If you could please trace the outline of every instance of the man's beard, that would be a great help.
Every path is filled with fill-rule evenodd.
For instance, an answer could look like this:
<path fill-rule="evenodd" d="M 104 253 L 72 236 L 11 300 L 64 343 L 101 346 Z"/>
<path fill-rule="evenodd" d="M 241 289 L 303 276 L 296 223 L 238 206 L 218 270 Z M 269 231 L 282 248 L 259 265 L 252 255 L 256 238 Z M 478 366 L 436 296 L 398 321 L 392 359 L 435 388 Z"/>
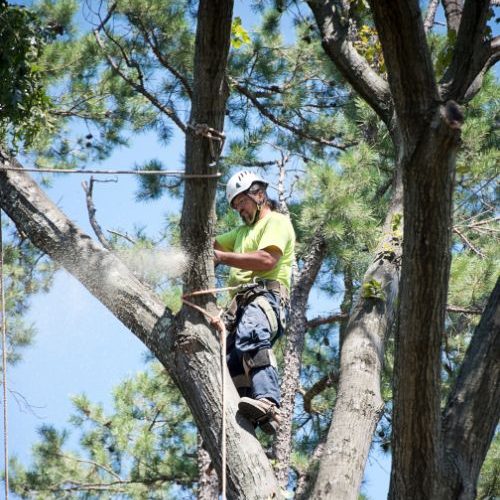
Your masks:
<path fill-rule="evenodd" d="M 257 211 L 252 215 L 244 212 L 239 214 L 242 220 L 246 225 L 251 226 L 255 223 L 257 216 Z"/>

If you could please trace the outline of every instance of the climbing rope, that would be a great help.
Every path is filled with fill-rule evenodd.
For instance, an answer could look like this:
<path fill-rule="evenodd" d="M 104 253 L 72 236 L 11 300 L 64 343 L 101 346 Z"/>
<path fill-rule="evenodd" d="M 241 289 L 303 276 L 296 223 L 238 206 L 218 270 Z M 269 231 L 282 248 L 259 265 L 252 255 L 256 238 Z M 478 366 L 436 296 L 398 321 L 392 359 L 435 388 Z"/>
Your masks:
<path fill-rule="evenodd" d="M 240 291 L 255 287 L 259 284 L 256 281 L 229 287 L 207 289 L 190 292 L 182 296 L 182 302 L 199 312 L 207 318 L 210 324 L 218 330 L 221 338 L 221 357 L 220 355 L 221 369 L 222 397 L 222 414 L 221 437 L 221 460 L 222 464 L 221 477 L 221 486 L 222 500 L 226 499 L 226 394 L 225 390 L 226 346 L 226 328 L 221 316 L 224 309 L 220 310 L 217 316 L 212 315 L 205 309 L 187 299 L 196 296 L 219 293 L 227 291 Z"/>
<path fill-rule="evenodd" d="M 221 447 L 221 496 L 222 500 L 226 500 L 226 411 L 225 371 L 226 363 L 226 329 L 221 316 L 223 309 L 221 309 L 218 315 L 214 316 L 209 313 L 203 308 L 189 301 L 186 297 L 189 297 L 215 293 L 234 289 L 239 287 L 226 287 L 226 288 L 202 290 L 186 294 L 182 298 L 183 303 L 198 311 L 208 319 L 210 324 L 214 326 L 219 333 L 221 338 L 221 353 L 220 358 L 221 368 L 222 400 Z"/>
<path fill-rule="evenodd" d="M 8 500 L 9 490 L 8 453 L 8 430 L 7 407 L 7 348 L 6 329 L 5 306 L 4 279 L 3 252 L 2 214 L 2 210 L 0 210 L 0 299 L 1 319 L 2 341 L 2 374 L 3 396 L 3 419 L 4 441 L 4 463 L 5 485 L 5 499 Z"/>

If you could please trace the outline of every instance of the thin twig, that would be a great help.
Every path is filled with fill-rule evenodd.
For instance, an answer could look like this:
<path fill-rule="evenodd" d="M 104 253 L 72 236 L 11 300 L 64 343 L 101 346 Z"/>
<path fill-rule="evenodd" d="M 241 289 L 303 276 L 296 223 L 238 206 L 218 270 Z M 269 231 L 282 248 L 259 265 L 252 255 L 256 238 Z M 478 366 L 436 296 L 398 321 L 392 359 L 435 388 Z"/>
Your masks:
<path fill-rule="evenodd" d="M 260 112 L 264 116 L 268 118 L 271 122 L 283 128 L 292 132 L 298 136 L 311 141 L 327 146 L 333 147 L 345 151 L 350 145 L 342 145 L 326 139 L 312 135 L 294 126 L 287 122 L 281 120 L 272 113 L 261 103 L 259 101 L 253 93 L 235 80 L 231 79 L 231 82 L 239 92 L 250 100 Z"/>
<path fill-rule="evenodd" d="M 186 134 L 186 126 L 180 119 L 172 108 L 164 106 L 155 96 L 146 89 L 142 83 L 138 83 L 126 76 L 114 59 L 106 52 L 105 46 L 99 34 L 99 30 L 94 30 L 94 35 L 97 42 L 108 62 L 115 72 L 127 83 L 135 90 L 141 94 L 157 108 L 166 115 Z M 137 64 L 132 66 L 139 72 L 139 78 L 142 79 L 142 74 Z"/>
<path fill-rule="evenodd" d="M 96 211 L 92 196 L 93 190 L 93 185 L 95 181 L 94 177 L 91 175 L 89 184 L 85 181 L 82 182 L 82 186 L 86 194 L 86 200 L 89 219 L 91 225 L 98 239 L 105 249 L 112 250 L 112 248 L 105 236 L 100 226 L 95 217 Z"/>
<path fill-rule="evenodd" d="M 470 242 L 467 238 L 458 228 L 454 227 L 453 232 L 457 234 L 462 240 L 471 250 L 482 258 L 485 258 L 485 256 L 478 248 L 474 246 L 472 242 Z"/>
<path fill-rule="evenodd" d="M 133 244 L 136 244 L 137 242 L 129 236 L 127 234 L 123 234 L 119 232 L 112 230 L 108 230 L 110 229 L 106 230 L 112 234 L 114 234 L 127 240 Z"/>

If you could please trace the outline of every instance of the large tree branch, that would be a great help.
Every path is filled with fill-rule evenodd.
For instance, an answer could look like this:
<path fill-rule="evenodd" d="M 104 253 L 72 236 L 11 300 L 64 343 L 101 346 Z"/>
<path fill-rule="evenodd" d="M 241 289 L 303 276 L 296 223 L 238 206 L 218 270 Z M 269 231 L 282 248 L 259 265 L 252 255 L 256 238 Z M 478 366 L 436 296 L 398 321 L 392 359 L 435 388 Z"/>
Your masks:
<path fill-rule="evenodd" d="M 316 483 L 312 495 L 308 498 L 353 500 L 357 499 L 372 438 L 383 404 L 380 388 L 380 379 L 383 362 L 384 344 L 385 336 L 394 324 L 399 286 L 399 271 L 401 255 L 401 239 L 395 233 L 396 221 L 400 221 L 403 206 L 402 191 L 402 175 L 399 168 L 395 177 L 391 205 L 384 224 L 383 237 L 379 243 L 375 257 L 365 274 L 364 282 L 378 283 L 381 292 L 379 297 L 360 295 L 351 313 L 345 332 L 341 348 L 340 375 L 333 415 Z"/>
<path fill-rule="evenodd" d="M 458 31 L 462 15 L 464 0 L 442 0 L 445 15 L 448 29 L 448 32 L 453 31 L 457 33 Z"/>
<path fill-rule="evenodd" d="M 426 36 L 418 0 L 369 0 L 382 48 L 387 69 L 389 83 L 398 121 L 405 142 L 408 146 L 414 144 L 415 137 L 419 135 L 419 131 L 423 124 L 423 118 L 427 117 L 432 106 L 438 99 L 438 94 L 430 52 L 427 45 Z"/>
<path fill-rule="evenodd" d="M 46 196 L 28 174 L 18 171 L 1 171 L 2 166 L 21 168 L 20 164 L 0 151 L 0 206 L 14 222 L 19 231 L 26 235 L 31 242 L 74 276 L 150 349 L 167 370 L 185 397 L 205 442 L 210 449 L 213 462 L 220 469 L 220 436 L 222 410 L 220 370 L 214 370 L 214 366 L 219 366 L 220 352 L 219 342 L 197 312 L 185 311 L 175 318 L 157 295 L 139 281 L 118 258 L 95 242 L 66 217 Z M 238 396 L 228 374 L 225 378 L 228 470 L 228 498 L 268 498 L 278 491 L 273 472 L 260 444 L 255 438 L 248 423 L 236 415 Z"/>
<path fill-rule="evenodd" d="M 466 0 L 463 9 L 460 25 L 458 29 L 457 38 L 454 48 L 452 60 L 440 83 L 442 97 L 444 101 L 451 99 L 461 103 L 472 96 L 469 89 L 476 79 L 486 71 L 493 63 L 493 55 L 494 51 L 491 40 L 486 37 L 486 26 L 489 10 L 489 0 Z"/>
<path fill-rule="evenodd" d="M 448 471 L 448 481 L 444 483 L 441 498 L 458 498 L 469 499 L 476 498 L 476 485 L 479 473 L 500 417 L 500 279 L 498 279 L 479 323 L 476 328 L 443 414 L 443 435 L 445 464 Z M 450 476 L 453 480 L 449 481 Z"/>
<path fill-rule="evenodd" d="M 292 290 L 291 301 L 290 323 L 287 330 L 287 345 L 284 357 L 284 371 L 281 385 L 282 397 L 282 411 L 284 415 L 284 419 L 275 440 L 273 451 L 278 463 L 277 470 L 277 477 L 282 487 L 286 488 L 288 481 L 288 474 L 292 445 L 292 423 L 296 393 L 299 383 L 300 369 L 306 331 L 306 322 L 305 311 L 310 292 L 326 254 L 327 247 L 322 228 L 318 228 L 309 247 L 309 251 L 303 260 L 303 266 Z"/>
<path fill-rule="evenodd" d="M 322 44 L 326 53 L 347 81 L 361 97 L 365 99 L 388 127 L 392 119 L 392 101 L 387 82 L 371 68 L 366 59 L 361 56 L 348 38 L 349 28 L 349 2 L 345 0 L 311 0 L 307 2 L 315 18 L 322 37 Z"/>
<path fill-rule="evenodd" d="M 19 231 L 28 236 L 32 243 L 72 274 L 141 340 L 154 352 L 158 351 L 158 339 L 151 333 L 161 317 L 165 316 L 165 323 L 173 322 L 173 315 L 162 303 L 158 297 L 136 279 L 128 268 L 113 254 L 96 243 L 69 220 L 60 211 L 42 192 L 28 174 L 18 171 L 0 172 L 0 201 L 4 210 L 14 222 Z M 10 159 L 5 153 L 0 151 L 0 166 L 11 166 L 22 168 L 18 162 Z"/>

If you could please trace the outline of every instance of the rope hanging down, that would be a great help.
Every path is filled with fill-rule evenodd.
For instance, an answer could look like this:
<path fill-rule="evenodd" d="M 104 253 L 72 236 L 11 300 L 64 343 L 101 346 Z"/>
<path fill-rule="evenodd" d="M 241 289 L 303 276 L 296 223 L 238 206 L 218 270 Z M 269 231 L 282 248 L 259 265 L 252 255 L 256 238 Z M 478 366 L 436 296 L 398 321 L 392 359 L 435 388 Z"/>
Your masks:
<path fill-rule="evenodd" d="M 203 308 L 187 300 L 186 297 L 188 297 L 205 294 L 211 294 L 226 289 L 209 289 L 190 293 L 183 296 L 182 299 L 183 303 L 195 309 L 204 315 L 220 334 L 221 340 L 221 357 L 220 355 L 221 371 L 222 399 L 222 413 L 221 436 L 221 496 L 222 500 L 226 500 L 226 417 L 225 419 L 226 411 L 225 378 L 226 356 L 226 329 L 221 317 L 223 310 L 222 308 L 217 316 L 212 316 Z"/>
<path fill-rule="evenodd" d="M 6 328 L 5 305 L 4 280 L 3 251 L 2 215 L 2 210 L 0 210 L 0 307 L 1 319 L 2 341 L 2 374 L 3 396 L 3 419 L 4 441 L 4 463 L 5 485 L 5 499 L 8 500 L 9 490 L 8 452 L 8 430 L 7 407 L 7 349 Z"/>
<path fill-rule="evenodd" d="M 209 313 L 205 309 L 190 301 L 186 298 L 203 295 L 212 294 L 228 291 L 241 291 L 256 286 L 256 282 L 234 286 L 221 288 L 214 288 L 195 291 L 182 296 L 182 302 L 199 312 L 207 318 L 210 324 L 216 328 L 220 335 L 221 339 L 221 354 L 220 358 L 221 366 L 222 403 L 221 447 L 221 492 L 222 500 L 226 499 L 226 406 L 225 382 L 226 354 L 226 329 L 221 316 L 223 309 L 221 309 L 218 315 L 214 316 Z"/>

